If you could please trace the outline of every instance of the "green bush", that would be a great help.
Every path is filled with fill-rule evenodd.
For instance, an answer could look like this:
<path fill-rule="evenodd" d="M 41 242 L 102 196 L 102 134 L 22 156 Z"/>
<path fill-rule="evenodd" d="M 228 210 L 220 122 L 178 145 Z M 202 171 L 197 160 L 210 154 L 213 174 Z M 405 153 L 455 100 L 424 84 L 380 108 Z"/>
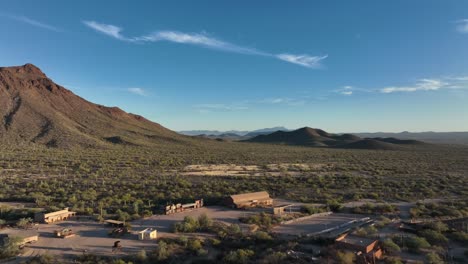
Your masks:
<path fill-rule="evenodd" d="M 249 263 L 250 257 L 254 256 L 255 252 L 249 249 L 238 249 L 234 251 L 230 251 L 223 259 L 223 263 L 236 264 L 244 264 Z"/>

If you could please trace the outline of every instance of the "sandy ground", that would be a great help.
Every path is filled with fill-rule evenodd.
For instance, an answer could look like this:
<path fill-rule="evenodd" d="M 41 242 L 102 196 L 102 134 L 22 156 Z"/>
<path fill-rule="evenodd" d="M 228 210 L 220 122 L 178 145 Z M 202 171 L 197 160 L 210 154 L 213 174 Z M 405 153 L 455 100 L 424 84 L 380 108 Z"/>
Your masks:
<path fill-rule="evenodd" d="M 185 216 L 191 216 L 195 218 L 204 213 L 213 219 L 219 221 L 229 224 L 240 224 L 243 229 L 248 230 L 247 226 L 239 222 L 239 217 L 255 213 L 246 211 L 232 210 L 222 207 L 214 207 L 205 207 L 190 211 L 169 215 L 154 215 L 148 218 L 131 222 L 132 228 L 132 233 L 116 238 L 107 235 L 113 228 L 106 224 L 93 221 L 83 220 L 66 221 L 52 224 L 39 224 L 27 232 L 37 232 L 39 235 L 39 239 L 36 243 L 29 244 L 25 247 L 22 254 L 15 260 L 7 263 L 20 263 L 32 257 L 43 254 L 58 255 L 65 257 L 75 256 L 85 253 L 90 253 L 98 255 L 112 255 L 119 256 L 136 253 L 143 249 L 156 248 L 157 240 L 147 241 L 142 241 L 138 240 L 137 232 L 149 227 L 154 228 L 158 231 L 158 237 L 173 237 L 181 235 L 171 233 L 171 229 L 174 223 L 178 222 L 183 220 Z M 54 235 L 54 230 L 59 230 L 65 228 L 71 228 L 77 235 L 69 238 L 56 238 Z M 112 247 L 115 241 L 121 241 L 122 251 L 118 253 L 112 253 Z M 11 234 L 17 234 L 26 232 L 17 229 L 3 229 L 0 233 Z M 195 234 L 199 236 L 205 234 Z"/>
<path fill-rule="evenodd" d="M 181 174 L 191 176 L 261 176 L 265 175 L 272 176 L 281 176 L 286 174 L 292 176 L 297 175 L 301 175 L 308 172 L 314 172 L 326 167 L 330 168 L 334 165 L 317 163 L 318 164 L 292 163 L 285 163 L 283 164 L 269 164 L 265 166 L 251 165 L 222 164 L 218 165 L 191 165 L 187 166 L 182 170 Z"/>
<path fill-rule="evenodd" d="M 108 236 L 108 232 L 113 229 L 105 224 L 89 221 L 65 221 L 54 224 L 38 224 L 32 231 L 36 231 L 39 235 L 39 239 L 36 243 L 29 244 L 25 247 L 22 254 L 17 258 L 17 262 L 11 263 L 19 263 L 31 257 L 44 254 L 59 255 L 66 257 L 82 254 L 86 252 L 101 255 L 112 255 L 112 247 L 115 241 L 120 240 L 123 247 L 122 252 L 114 254 L 117 255 L 123 255 L 137 252 L 143 248 L 154 247 L 156 241 L 139 241 L 136 234 L 128 234 L 122 237 L 116 238 Z M 54 236 L 54 230 L 59 230 L 65 228 L 71 228 L 77 235 L 69 238 L 58 238 Z M 16 233 L 9 230 L 2 230 L 2 233 Z"/>
<path fill-rule="evenodd" d="M 170 215 L 154 215 L 150 217 L 132 222 L 133 229 L 142 230 L 149 227 L 156 228 L 159 236 L 171 236 L 175 235 L 170 231 L 174 223 L 179 222 L 183 220 L 185 216 L 190 216 L 196 218 L 204 213 L 214 220 L 222 222 L 228 224 L 238 224 L 244 227 L 239 221 L 240 217 L 256 213 L 252 211 L 236 210 L 232 210 L 224 207 L 218 206 L 212 206 L 208 207 L 205 207 L 190 211 L 183 212 Z"/>

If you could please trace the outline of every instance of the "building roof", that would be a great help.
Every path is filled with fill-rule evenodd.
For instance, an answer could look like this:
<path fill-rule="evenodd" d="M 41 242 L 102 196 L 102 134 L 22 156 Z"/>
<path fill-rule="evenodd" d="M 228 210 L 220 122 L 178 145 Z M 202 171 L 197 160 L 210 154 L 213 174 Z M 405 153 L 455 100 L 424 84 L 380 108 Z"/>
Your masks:
<path fill-rule="evenodd" d="M 262 191 L 260 192 L 246 193 L 242 194 L 232 195 L 230 196 L 234 203 L 239 203 L 246 202 L 254 200 L 258 200 L 271 199 L 269 195 L 266 191 Z"/>
<path fill-rule="evenodd" d="M 157 232 L 157 230 L 155 230 L 157 229 L 147 228 L 143 230 L 138 233 L 150 233 Z"/>
<path fill-rule="evenodd" d="M 125 222 L 114 220 L 105 220 L 106 223 L 118 225 L 123 225 L 124 223 Z"/>
<path fill-rule="evenodd" d="M 66 208 L 63 210 L 47 213 L 44 214 L 44 217 L 51 217 L 59 215 L 67 214 L 71 214 L 76 213 L 68 210 L 70 209 Z"/>
<path fill-rule="evenodd" d="M 367 238 L 358 236 L 350 235 L 348 235 L 343 238 L 339 239 L 336 240 L 338 241 L 346 243 L 353 245 L 359 246 L 366 247 L 370 245 L 375 242 L 376 242 L 376 239 Z"/>

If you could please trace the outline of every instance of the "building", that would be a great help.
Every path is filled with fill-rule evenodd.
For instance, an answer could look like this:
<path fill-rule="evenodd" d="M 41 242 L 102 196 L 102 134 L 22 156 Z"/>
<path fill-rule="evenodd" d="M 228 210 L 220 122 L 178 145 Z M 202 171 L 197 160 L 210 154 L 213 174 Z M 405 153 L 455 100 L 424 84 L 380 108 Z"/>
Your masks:
<path fill-rule="evenodd" d="M 225 204 L 230 207 L 235 208 L 245 208 L 261 206 L 272 206 L 273 202 L 273 200 L 266 191 L 262 191 L 260 192 L 248 193 L 233 195 L 230 196 L 225 199 Z"/>
<path fill-rule="evenodd" d="M 376 259 L 380 259 L 383 253 L 379 245 L 378 240 L 369 238 L 346 234 L 343 234 L 336 239 L 336 247 L 339 249 L 355 252 L 356 256 L 356 263 L 375 263 Z"/>
<path fill-rule="evenodd" d="M 35 214 L 34 218 L 35 222 L 44 223 L 54 223 L 54 222 L 66 220 L 76 215 L 76 212 L 69 211 L 69 208 L 65 208 L 64 210 L 48 213 L 40 212 Z"/>
<path fill-rule="evenodd" d="M 292 206 L 292 204 L 288 204 L 284 205 L 278 205 L 271 208 L 271 213 L 274 215 L 283 215 L 286 211 L 287 213 L 288 207 L 290 211 Z"/>
<path fill-rule="evenodd" d="M 157 238 L 157 230 L 151 228 L 147 228 L 143 230 L 139 232 L 138 231 L 138 236 L 139 240 L 152 240 Z"/>
<path fill-rule="evenodd" d="M 184 204 L 179 203 L 177 204 L 172 204 L 164 206 L 164 213 L 167 215 L 195 209 L 200 208 L 204 206 L 203 199 L 199 199 L 201 200 L 196 200 L 192 203 Z"/>
<path fill-rule="evenodd" d="M 121 221 L 113 220 L 110 219 L 108 220 L 103 221 L 105 222 L 111 226 L 114 227 L 123 227 L 125 226 L 125 222 Z"/>

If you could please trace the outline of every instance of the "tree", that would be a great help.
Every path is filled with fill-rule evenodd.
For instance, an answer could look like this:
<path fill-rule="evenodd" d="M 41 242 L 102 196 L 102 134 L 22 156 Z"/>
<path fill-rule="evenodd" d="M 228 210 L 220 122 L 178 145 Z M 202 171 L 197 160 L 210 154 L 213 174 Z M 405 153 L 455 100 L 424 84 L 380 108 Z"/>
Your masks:
<path fill-rule="evenodd" d="M 405 241 L 408 248 L 409 249 L 414 252 L 418 252 L 421 248 L 426 248 L 430 247 L 430 245 L 425 238 L 419 237 L 410 237 Z"/>
<path fill-rule="evenodd" d="M 434 230 L 424 230 L 419 234 L 422 236 L 430 243 L 433 245 L 445 245 L 448 243 L 448 239 L 441 233 L 438 232 Z"/>
<path fill-rule="evenodd" d="M 448 231 L 448 226 L 444 223 L 440 221 L 435 222 L 431 223 L 427 226 L 433 230 L 437 231 L 438 232 L 444 232 Z"/>
<path fill-rule="evenodd" d="M 159 241 L 158 246 L 156 250 L 155 255 L 158 261 L 159 260 L 164 260 L 168 258 L 170 253 L 168 249 L 168 245 L 167 243 L 163 241 Z"/>
<path fill-rule="evenodd" d="M 211 227 L 213 222 L 211 218 L 208 217 L 206 213 L 204 213 L 198 217 L 198 221 L 200 229 L 206 230 Z"/>
<path fill-rule="evenodd" d="M 336 258 L 337 262 L 341 264 L 353 264 L 355 260 L 355 254 L 351 252 L 347 252 L 339 251 L 338 253 L 337 251 Z"/>
<path fill-rule="evenodd" d="M 433 252 L 431 252 L 426 255 L 426 257 L 427 263 L 432 264 L 443 264 L 444 262 L 437 253 Z"/>
<path fill-rule="evenodd" d="M 253 251 L 249 249 L 237 249 L 239 250 L 231 251 L 223 258 L 223 263 L 240 264 L 248 263 L 251 257 L 255 254 L 254 251 Z"/>
<path fill-rule="evenodd" d="M 400 247 L 391 239 L 385 239 L 387 240 L 383 241 L 382 246 L 385 251 L 390 254 L 395 254 L 401 251 Z"/>
<path fill-rule="evenodd" d="M 31 218 L 21 218 L 16 224 L 17 227 L 26 229 L 27 228 L 28 228 L 33 221 Z"/>
<path fill-rule="evenodd" d="M 21 243 L 22 239 L 18 237 L 5 237 L 3 241 L 3 246 L 0 247 L 0 259 L 8 258 L 13 257 L 19 254 L 20 253 L 19 244 Z"/>

